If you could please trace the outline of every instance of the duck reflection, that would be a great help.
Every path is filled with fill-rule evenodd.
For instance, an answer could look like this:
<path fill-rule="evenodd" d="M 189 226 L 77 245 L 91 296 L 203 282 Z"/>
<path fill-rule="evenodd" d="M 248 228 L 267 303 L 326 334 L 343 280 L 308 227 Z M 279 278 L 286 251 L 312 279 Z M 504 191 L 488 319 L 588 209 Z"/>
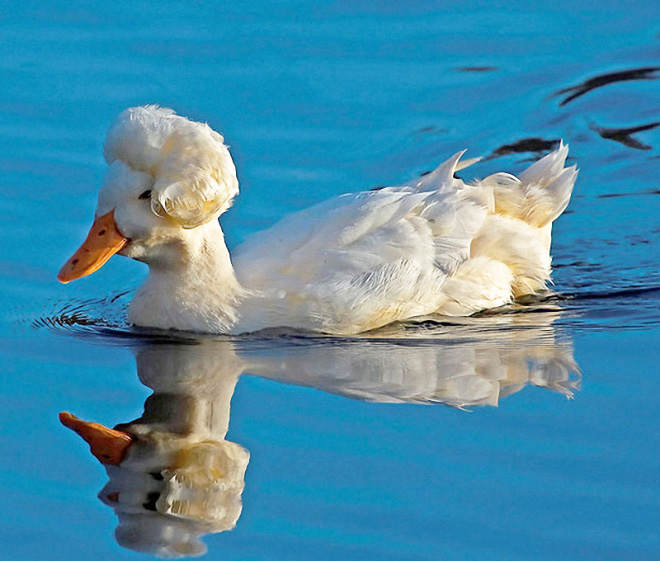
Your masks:
<path fill-rule="evenodd" d="M 153 390 L 139 419 L 110 428 L 62 412 L 61 421 L 89 442 L 92 454 L 106 467 L 109 480 L 98 497 L 116 511 L 119 521 L 115 536 L 120 546 L 165 557 L 198 556 L 206 552 L 201 536 L 233 529 L 242 511 L 241 496 L 250 453 L 237 443 L 226 440 L 230 414 L 230 403 L 239 376 L 247 373 L 283 382 L 309 386 L 344 396 L 380 402 L 440 403 L 461 408 L 480 405 L 498 405 L 499 399 L 530 385 L 546 388 L 571 397 L 580 380 L 570 341 L 557 341 L 552 325 L 557 313 L 511 315 L 507 320 L 482 318 L 471 325 L 469 318 L 449 329 L 426 330 L 424 325 L 417 326 L 412 337 L 380 332 L 380 338 L 355 340 L 288 338 L 231 341 L 205 340 L 184 343 L 150 343 L 135 350 L 139 379 Z"/>
<path fill-rule="evenodd" d="M 166 557 L 199 556 L 207 551 L 199 536 L 225 531 L 234 527 L 242 509 L 241 496 L 250 453 L 241 446 L 225 439 L 229 423 L 230 402 L 243 365 L 237 358 L 229 342 L 218 342 L 211 344 L 155 344 L 136 350 L 136 361 L 140 380 L 154 392 L 145 402 L 143 415 L 138 419 L 109 429 L 101 425 L 83 421 L 66 412 L 59 415 L 62 423 L 74 430 L 88 442 L 92 453 L 105 466 L 109 480 L 98 497 L 114 509 L 120 521 L 114 535 L 122 547 Z"/>

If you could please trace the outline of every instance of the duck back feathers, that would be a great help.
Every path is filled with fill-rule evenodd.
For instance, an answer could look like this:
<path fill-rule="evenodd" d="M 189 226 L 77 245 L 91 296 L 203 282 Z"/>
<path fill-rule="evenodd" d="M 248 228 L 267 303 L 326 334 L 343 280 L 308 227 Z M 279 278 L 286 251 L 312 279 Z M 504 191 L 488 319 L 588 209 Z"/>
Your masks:
<path fill-rule="evenodd" d="M 424 177 L 403 186 L 341 196 L 290 216 L 268 230 L 255 234 L 234 252 L 234 262 L 239 282 L 254 289 L 269 304 L 261 309 L 274 318 L 265 322 L 337 333 L 354 333 L 376 328 L 391 322 L 428 314 L 465 315 L 509 303 L 515 297 L 545 289 L 550 276 L 549 246 L 551 222 L 565 209 L 576 174 L 575 167 L 563 169 L 568 147 L 563 146 L 533 165 L 518 178 L 508 174 L 497 174 L 469 185 L 454 177 L 455 171 L 476 161 L 460 166 L 461 151 Z"/>

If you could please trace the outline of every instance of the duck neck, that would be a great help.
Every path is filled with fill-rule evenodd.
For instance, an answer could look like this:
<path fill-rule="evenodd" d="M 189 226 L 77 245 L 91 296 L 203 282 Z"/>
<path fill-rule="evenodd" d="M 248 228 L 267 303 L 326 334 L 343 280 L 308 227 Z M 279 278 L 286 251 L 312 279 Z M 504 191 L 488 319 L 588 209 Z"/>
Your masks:
<path fill-rule="evenodd" d="M 193 331 L 220 333 L 229 332 L 238 320 L 237 307 L 245 293 L 236 278 L 220 224 L 216 219 L 206 224 L 183 232 L 170 249 L 168 257 L 149 262 L 149 276 L 134 298 L 129 311 L 129 321 L 140 326 Z"/>

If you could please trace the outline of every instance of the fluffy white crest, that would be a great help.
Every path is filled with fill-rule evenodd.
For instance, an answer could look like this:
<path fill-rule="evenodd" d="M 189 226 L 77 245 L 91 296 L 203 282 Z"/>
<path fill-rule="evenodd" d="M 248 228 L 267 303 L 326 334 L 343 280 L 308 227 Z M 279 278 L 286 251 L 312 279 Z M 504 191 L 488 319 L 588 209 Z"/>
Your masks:
<path fill-rule="evenodd" d="M 169 216 L 186 228 L 193 228 L 218 216 L 227 209 L 238 192 L 238 183 L 233 162 L 222 136 L 214 131 L 207 124 L 192 121 L 177 115 L 171 110 L 152 105 L 130 108 L 122 112 L 107 134 L 104 153 L 108 165 L 120 160 L 135 170 L 150 174 L 155 180 L 152 192 L 152 208 L 156 214 Z"/>

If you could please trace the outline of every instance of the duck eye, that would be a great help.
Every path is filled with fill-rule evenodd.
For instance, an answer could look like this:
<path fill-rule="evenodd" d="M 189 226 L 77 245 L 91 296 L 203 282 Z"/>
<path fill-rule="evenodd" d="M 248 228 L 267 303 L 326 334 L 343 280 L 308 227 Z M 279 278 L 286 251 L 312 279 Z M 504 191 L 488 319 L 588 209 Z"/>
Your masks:
<path fill-rule="evenodd" d="M 151 197 L 151 190 L 146 190 L 139 195 L 139 199 L 144 200 L 150 199 Z"/>

